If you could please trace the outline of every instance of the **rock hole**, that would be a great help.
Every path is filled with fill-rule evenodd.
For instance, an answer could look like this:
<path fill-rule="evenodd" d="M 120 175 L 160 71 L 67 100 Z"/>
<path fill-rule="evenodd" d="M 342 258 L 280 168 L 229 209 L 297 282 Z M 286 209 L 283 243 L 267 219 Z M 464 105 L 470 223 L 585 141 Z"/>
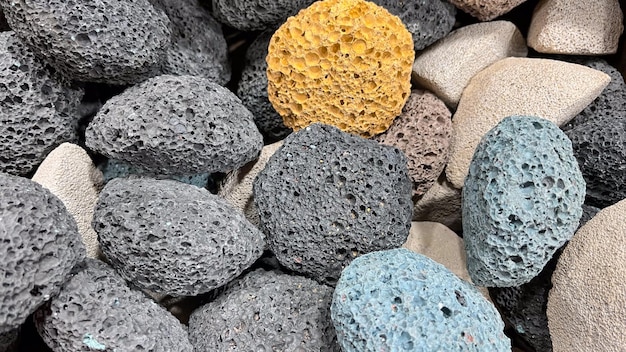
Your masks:
<path fill-rule="evenodd" d="M 512 261 L 515 263 L 520 263 L 522 262 L 522 258 L 519 256 L 511 256 L 510 259 Z"/>
<path fill-rule="evenodd" d="M 459 303 L 460 304 L 464 307 L 468 306 L 466 300 L 464 296 L 460 291 L 456 290 L 455 289 L 455 294 L 456 298 Z"/>
<path fill-rule="evenodd" d="M 440 308 L 440 310 L 443 314 L 445 318 L 447 318 L 451 317 L 452 313 L 452 311 L 448 308 L 444 306 Z"/>

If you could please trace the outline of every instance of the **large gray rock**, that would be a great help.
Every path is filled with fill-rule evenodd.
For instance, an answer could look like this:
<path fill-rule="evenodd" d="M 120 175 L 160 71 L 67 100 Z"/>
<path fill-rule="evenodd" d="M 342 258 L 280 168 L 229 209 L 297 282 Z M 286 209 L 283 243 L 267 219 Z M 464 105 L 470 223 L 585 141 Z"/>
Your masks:
<path fill-rule="evenodd" d="M 254 199 L 260 215 L 260 227 L 268 237 L 269 249 L 273 251 L 282 265 L 294 271 L 308 275 L 320 281 L 334 284 L 343 268 L 360 255 L 377 250 L 400 247 L 408 237 L 412 213 L 411 191 L 412 183 L 408 175 L 406 158 L 400 150 L 349 134 L 329 125 L 314 124 L 286 138 L 283 146 L 271 157 L 263 171 L 258 175 L 253 187 Z"/>
<path fill-rule="evenodd" d="M 45 342 L 55 351 L 63 352 L 82 351 L 143 351 L 166 352 L 172 351 L 189 352 L 193 351 L 184 327 L 166 310 L 154 302 L 141 291 L 129 288 L 121 277 L 116 274 L 114 270 L 104 263 L 94 259 L 88 259 L 76 268 L 74 274 L 63 287 L 59 295 L 52 300 L 46 309 L 41 309 L 34 315 L 37 329 Z"/>
<path fill-rule="evenodd" d="M 72 268 L 85 257 L 85 248 L 81 240 L 76 223 L 61 201 L 49 191 L 38 184 L 25 178 L 0 173 L 0 248 L 0 274 L 1 280 L 0 291 L 0 333 L 5 333 L 19 326 L 40 306 L 58 293 L 63 283 L 67 280 Z"/>
<path fill-rule="evenodd" d="M 201 188 L 171 180 L 137 179 L 114 179 L 108 183 L 102 191 L 94 215 L 93 227 L 98 234 L 102 252 L 121 276 L 141 288 L 157 293 L 177 296 L 202 294 L 225 284 L 240 274 L 262 255 L 265 243 L 263 234 L 245 219 L 244 215 L 224 200 Z"/>
<path fill-rule="evenodd" d="M 227 44 L 220 25 L 205 8 L 200 5 L 198 0 L 149 0 L 154 6 L 165 11 L 171 22 L 172 43 L 167 50 L 163 71 L 166 74 L 199 76 L 210 79 L 221 85 L 226 84 L 230 79 L 231 74 Z"/>
<path fill-rule="evenodd" d="M 301 9 L 305 8 L 316 0 L 274 0 L 270 1 L 264 0 L 213 0 L 212 3 L 214 14 L 219 21 L 232 27 L 244 31 L 262 30 L 275 27 L 281 24 L 290 16 L 294 15 Z"/>
<path fill-rule="evenodd" d="M 452 29 L 455 23 L 456 8 L 446 0 L 412 0 L 408 1 L 388 0 L 372 0 L 372 2 L 387 9 L 390 13 L 399 17 L 413 36 L 414 48 L 417 51 L 421 50 L 440 39 L 446 36 Z"/>
<path fill-rule="evenodd" d="M 42 162 L 48 153 L 61 143 L 77 139 L 76 128 L 79 119 L 78 110 L 83 91 L 70 85 L 65 79 L 49 70 L 13 32 L 1 32 L 0 37 L 0 106 L 0 171 L 16 175 L 24 175 L 30 173 L 38 164 Z"/>
<path fill-rule="evenodd" d="M 139 82 L 157 73 L 170 40 L 169 20 L 165 14 L 157 10 L 146 0 L 106 0 L 85 2 L 77 0 L 20 1 L 13 0 L 0 0 L 0 5 L 4 10 L 8 23 L 18 36 L 28 44 L 38 56 L 46 62 L 72 79 L 83 81 L 103 82 L 113 84 L 127 84 Z"/>
<path fill-rule="evenodd" d="M 472 279 L 477 285 L 489 287 L 502 287 L 517 286 L 526 283 L 539 274 L 558 248 L 571 238 L 579 223 L 585 194 L 585 183 L 573 153 L 571 143 L 560 129 L 548 120 L 526 116 L 510 116 L 503 120 L 485 135 L 478 146 L 471 162 L 462 195 L 463 200 L 462 209 L 463 232 L 468 259 L 468 268 Z"/>
<path fill-rule="evenodd" d="M 127 162 L 146 171 L 160 174 L 179 175 L 209 172 L 225 172 L 241 167 L 258 156 L 263 146 L 262 136 L 254 124 L 252 115 L 235 95 L 223 87 L 205 78 L 190 76 L 161 75 L 139 84 L 110 99 L 100 110 L 86 130 L 86 146 L 113 159 Z"/>
<path fill-rule="evenodd" d="M 274 31 L 265 31 L 258 36 L 249 47 L 246 53 L 246 61 L 238 87 L 237 94 L 240 98 L 242 102 L 253 114 L 256 125 L 267 140 L 272 141 L 282 139 L 290 133 L 291 129 L 285 126 L 283 119 L 274 108 L 268 98 L 268 89 L 267 66 L 266 57 L 268 53 L 268 46 Z"/>
<path fill-rule="evenodd" d="M 233 351 L 234 345 L 238 351 L 299 351 L 303 352 L 340 351 L 330 317 L 330 305 L 333 289 L 307 278 L 259 269 L 250 273 L 231 285 L 223 294 L 213 301 L 197 309 L 191 316 L 189 323 L 189 331 L 190 339 L 196 351 Z"/>

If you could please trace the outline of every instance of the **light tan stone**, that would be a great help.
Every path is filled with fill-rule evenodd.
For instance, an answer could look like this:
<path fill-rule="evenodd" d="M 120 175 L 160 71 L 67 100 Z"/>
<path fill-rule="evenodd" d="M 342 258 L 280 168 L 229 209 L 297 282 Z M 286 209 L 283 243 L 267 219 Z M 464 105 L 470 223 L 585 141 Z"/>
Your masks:
<path fill-rule="evenodd" d="M 592 351 L 597 352 L 626 351 L 626 199 L 602 210 L 576 232 L 559 259 L 552 277 L 553 287 L 549 294 L 547 308 L 548 325 L 555 352 L 574 351 Z"/>
<path fill-rule="evenodd" d="M 62 201 L 69 212 L 75 219 L 84 244 L 87 250 L 87 256 L 93 258 L 99 258 L 99 246 L 97 236 L 91 225 L 95 207 L 103 181 L 102 174 L 95 166 L 86 151 L 78 145 L 67 143 L 63 143 L 49 154 L 39 167 L 31 179 L 48 189 Z"/>
<path fill-rule="evenodd" d="M 546 53 L 584 55 L 601 55 L 617 53 L 619 38 L 623 31 L 623 14 L 618 0 L 543 0 L 535 7 L 528 35 L 528 44 L 538 52 Z"/>
<path fill-rule="evenodd" d="M 229 201 L 232 205 L 241 210 L 249 221 L 253 224 L 258 227 L 260 222 L 257 210 L 253 200 L 253 183 L 257 175 L 262 171 L 272 155 L 282 146 L 283 142 L 279 141 L 270 145 L 264 146 L 258 159 L 247 164 L 241 168 L 228 173 L 220 184 L 218 190 L 218 195 Z"/>
<path fill-rule="evenodd" d="M 506 117 L 513 115 L 535 116 L 549 120 L 559 126 L 564 125 L 594 100 L 609 83 L 610 77 L 605 73 L 581 65 L 546 59 L 517 58 L 509 57 L 496 62 L 473 77 L 463 93 L 456 112 L 453 117 L 453 133 L 450 158 L 446 168 L 446 176 L 455 188 L 462 188 L 476 147 L 484 135 Z"/>
<path fill-rule="evenodd" d="M 456 232 L 462 232 L 461 209 L 461 191 L 453 187 L 442 174 L 434 185 L 425 193 L 423 197 L 414 204 L 413 221 L 428 221 L 441 223 Z"/>
<path fill-rule="evenodd" d="M 460 99 L 462 92 L 473 76 L 493 63 L 506 57 L 515 56 L 525 57 L 528 51 L 522 34 L 513 23 L 506 21 L 496 21 L 492 22 L 479 23 L 462 27 L 452 32 L 447 36 L 423 51 L 417 57 L 413 66 L 413 81 L 433 92 L 449 106 L 455 109 Z"/>
<path fill-rule="evenodd" d="M 482 21 L 489 21 L 510 11 L 517 6 L 526 1 L 527 0 L 448 0 L 458 8 L 467 13 Z"/>
<path fill-rule="evenodd" d="M 464 247 L 463 239 L 454 232 L 444 225 L 436 222 L 412 222 L 409 235 L 403 247 L 420 254 L 424 255 L 437 262 L 443 265 L 456 275 L 467 282 L 472 283 L 467 267 L 466 254 Z M 485 288 L 477 287 L 485 297 L 489 298 L 488 290 Z"/>

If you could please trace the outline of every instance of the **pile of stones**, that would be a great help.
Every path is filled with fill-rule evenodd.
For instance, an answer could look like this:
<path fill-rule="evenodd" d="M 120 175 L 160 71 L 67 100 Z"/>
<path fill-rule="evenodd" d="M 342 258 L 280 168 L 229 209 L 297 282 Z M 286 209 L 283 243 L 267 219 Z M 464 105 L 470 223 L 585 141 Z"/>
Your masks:
<path fill-rule="evenodd" d="M 0 351 L 428 351 L 617 351 L 626 349 L 626 250 L 622 243 L 626 229 L 626 89 L 617 54 L 624 18 L 618 0 L 404 0 L 238 0 L 104 0 L 90 3 L 73 0 L 28 1 L 0 0 Z"/>

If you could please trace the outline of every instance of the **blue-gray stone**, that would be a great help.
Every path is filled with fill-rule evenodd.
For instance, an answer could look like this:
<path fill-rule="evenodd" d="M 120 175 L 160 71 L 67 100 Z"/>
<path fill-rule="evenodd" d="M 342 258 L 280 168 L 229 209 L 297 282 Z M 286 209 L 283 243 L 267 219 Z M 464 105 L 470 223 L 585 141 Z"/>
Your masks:
<path fill-rule="evenodd" d="M 582 214 L 582 206 L 585 195 L 585 183 L 573 153 L 571 142 L 557 126 L 547 120 L 536 117 L 512 116 L 504 119 L 484 136 L 474 154 L 462 194 L 462 210 L 464 237 L 470 276 L 475 284 L 488 287 L 500 287 L 517 286 L 526 283 L 539 274 L 556 250 L 572 237 L 577 227 Z"/>
<path fill-rule="evenodd" d="M 293 16 L 300 10 L 312 4 L 315 0 L 274 0 L 270 1 L 264 0 L 213 0 L 212 5 L 213 13 L 219 21 L 231 27 L 244 31 L 262 30 L 276 27 L 283 23 L 289 16 Z"/>
<path fill-rule="evenodd" d="M 413 351 L 511 351 L 510 340 L 503 334 L 504 324 L 494 306 L 484 298 L 475 287 L 459 278 L 443 266 L 424 256 L 405 249 L 394 249 L 366 254 L 354 260 L 343 272 L 334 291 L 331 314 L 339 342 L 344 352 Z"/>

